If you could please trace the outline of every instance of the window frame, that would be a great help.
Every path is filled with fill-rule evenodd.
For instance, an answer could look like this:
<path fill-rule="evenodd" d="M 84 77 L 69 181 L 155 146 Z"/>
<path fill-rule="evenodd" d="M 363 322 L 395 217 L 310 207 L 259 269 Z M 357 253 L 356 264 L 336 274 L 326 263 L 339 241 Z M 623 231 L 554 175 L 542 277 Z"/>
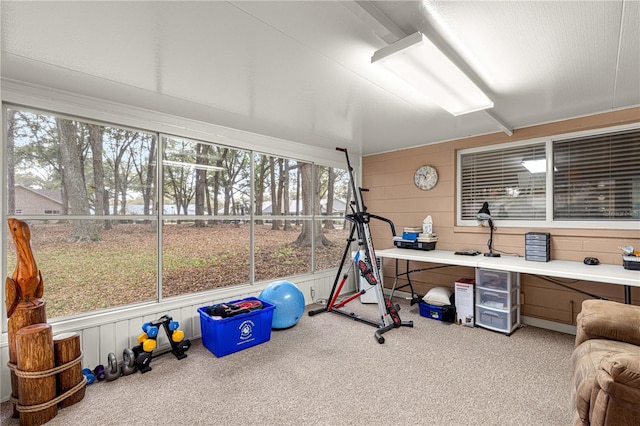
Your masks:
<path fill-rule="evenodd" d="M 104 126 L 113 126 L 124 129 L 133 129 L 155 134 L 158 140 L 165 136 L 190 140 L 247 151 L 252 156 L 257 153 L 310 163 L 314 167 L 328 167 L 346 169 L 346 165 L 342 163 L 342 154 L 311 147 L 307 152 L 302 152 L 304 145 L 289 141 L 233 129 L 224 128 L 214 124 L 205 124 L 160 113 L 136 110 L 124 105 L 104 105 L 97 111 L 91 107 L 93 101 L 84 103 L 85 99 L 69 104 L 59 98 L 48 98 L 35 101 L 27 95 L 29 102 L 22 101 L 24 94 L 10 91 L 10 96 L 5 98 L 4 93 L 0 108 L 2 110 L 3 148 L 6 143 L 7 121 L 6 111 L 11 108 L 38 114 L 51 115 L 61 118 Z M 167 298 L 162 295 L 162 263 L 158 263 L 157 298 L 142 304 L 155 305 L 179 298 L 191 297 L 205 293 L 225 294 L 229 292 L 229 287 L 224 287 Z M 21 211 L 9 216 L 6 201 L 7 193 L 6 168 L 0 180 L 3 184 L 1 205 L 3 218 L 20 215 Z M 178 219 L 180 216 L 167 216 L 154 208 L 154 214 L 136 216 L 136 219 L 153 219 L 159 228 L 165 219 Z M 309 272 L 295 275 L 297 277 L 328 273 L 333 274 L 333 269 L 317 269 L 314 257 L 315 249 L 314 245 L 309 266 Z M 96 311 L 88 310 L 65 317 L 54 318 L 54 320 L 94 316 Z M 65 220 L 81 219 L 94 220 L 104 217 L 93 215 L 89 216 L 61 215 Z M 134 305 L 127 304 L 100 309 L 101 313 L 127 309 Z M 21 216 L 22 220 L 39 220 L 45 218 L 50 219 L 52 215 L 42 214 Z M 261 281 L 255 280 L 253 269 L 253 252 L 250 282 L 235 287 L 262 285 Z M 325 216 L 312 214 L 308 219 L 318 222 L 326 220 Z M 131 220 L 131 215 L 105 217 L 112 220 Z M 5 165 L 7 158 L 3 150 L 0 154 L 0 164 Z M 4 238 L 0 244 L 4 256 L 8 250 Z M 161 170 L 156 173 L 156 184 L 160 189 Z M 2 272 L 7 275 L 9 266 L 3 263 Z M 159 243 L 158 247 L 162 247 L 162 233 L 158 232 Z M 159 142 L 155 150 L 162 149 Z M 195 215 L 188 219 L 199 219 Z M 253 181 L 253 162 L 251 172 Z M 181 123 L 178 127 L 176 121 Z"/>
<path fill-rule="evenodd" d="M 477 220 L 462 219 L 462 167 L 461 157 L 465 154 L 481 152 L 496 151 L 516 146 L 524 146 L 544 142 L 546 163 L 547 167 L 546 176 L 545 206 L 546 212 L 544 220 L 500 220 L 500 226 L 514 228 L 550 228 L 560 229 L 564 228 L 587 229 L 595 228 L 617 230 L 637 230 L 640 221 L 627 219 L 623 220 L 612 219 L 608 220 L 554 220 L 553 216 L 554 190 L 553 160 L 554 154 L 554 142 L 559 142 L 564 140 L 632 130 L 640 130 L 640 123 L 635 123 L 624 125 L 607 127 L 589 130 L 549 135 L 541 137 L 479 147 L 457 150 L 456 155 L 456 202 L 455 207 L 456 222 L 455 226 L 466 227 L 477 227 Z"/>

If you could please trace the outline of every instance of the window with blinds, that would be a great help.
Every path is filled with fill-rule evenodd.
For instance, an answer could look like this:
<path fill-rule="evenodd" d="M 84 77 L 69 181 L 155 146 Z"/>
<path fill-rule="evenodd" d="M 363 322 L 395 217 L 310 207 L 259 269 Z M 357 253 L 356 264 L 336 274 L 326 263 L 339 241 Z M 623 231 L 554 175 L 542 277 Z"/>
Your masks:
<path fill-rule="evenodd" d="M 460 155 L 461 187 L 460 202 L 461 220 L 475 220 L 478 212 L 484 202 L 488 202 L 491 214 L 493 219 L 526 220 L 546 220 L 546 165 L 545 142 L 477 152 L 464 153 Z M 543 166 L 537 169 L 532 167 L 534 165 Z"/>
<path fill-rule="evenodd" d="M 640 220 L 640 129 L 632 130 L 557 141 L 553 142 L 554 173 L 553 178 L 554 191 L 553 200 L 553 220 Z"/>

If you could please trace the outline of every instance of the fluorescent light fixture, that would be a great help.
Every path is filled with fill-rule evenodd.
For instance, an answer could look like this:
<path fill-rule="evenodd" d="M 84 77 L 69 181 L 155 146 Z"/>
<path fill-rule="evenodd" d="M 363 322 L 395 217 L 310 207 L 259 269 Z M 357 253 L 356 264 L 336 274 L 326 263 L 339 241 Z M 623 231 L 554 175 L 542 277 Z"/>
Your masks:
<path fill-rule="evenodd" d="M 422 33 L 417 32 L 375 52 L 371 59 L 371 63 L 380 63 L 454 116 L 460 115 L 493 107 L 494 103 L 461 70 Z"/>
<path fill-rule="evenodd" d="M 521 164 L 532 174 L 538 173 L 542 173 L 546 172 L 546 161 L 545 157 L 540 159 L 527 159 L 523 160 Z"/>
<path fill-rule="evenodd" d="M 224 168 L 216 166 L 196 164 L 194 163 L 188 163 L 176 161 L 167 160 L 163 160 L 163 165 L 181 167 L 192 167 L 197 169 L 213 171 L 220 171 L 224 170 Z"/>

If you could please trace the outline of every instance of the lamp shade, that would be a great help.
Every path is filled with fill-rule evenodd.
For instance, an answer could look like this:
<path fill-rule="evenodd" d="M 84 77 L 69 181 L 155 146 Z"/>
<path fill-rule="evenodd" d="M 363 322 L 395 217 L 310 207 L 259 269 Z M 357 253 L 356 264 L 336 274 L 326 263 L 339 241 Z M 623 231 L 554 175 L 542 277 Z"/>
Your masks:
<path fill-rule="evenodd" d="M 478 212 L 477 216 L 477 220 L 481 222 L 482 221 L 489 220 L 491 219 L 491 215 L 488 206 L 488 202 L 484 202 L 481 208 Z"/>
<path fill-rule="evenodd" d="M 371 58 L 371 62 L 383 65 L 392 72 L 443 108 L 455 116 L 493 107 L 493 103 L 480 88 L 422 33 L 417 32 L 375 52 Z"/>

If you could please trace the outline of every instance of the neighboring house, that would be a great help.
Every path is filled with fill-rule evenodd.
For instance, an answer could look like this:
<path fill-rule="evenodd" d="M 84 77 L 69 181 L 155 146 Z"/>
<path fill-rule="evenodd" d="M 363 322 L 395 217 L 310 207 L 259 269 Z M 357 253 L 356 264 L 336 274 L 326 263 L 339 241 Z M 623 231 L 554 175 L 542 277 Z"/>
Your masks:
<path fill-rule="evenodd" d="M 61 192 L 43 189 L 35 189 L 26 187 L 22 185 L 15 185 L 15 215 L 38 215 L 45 214 L 58 215 L 62 213 L 63 208 Z"/>

